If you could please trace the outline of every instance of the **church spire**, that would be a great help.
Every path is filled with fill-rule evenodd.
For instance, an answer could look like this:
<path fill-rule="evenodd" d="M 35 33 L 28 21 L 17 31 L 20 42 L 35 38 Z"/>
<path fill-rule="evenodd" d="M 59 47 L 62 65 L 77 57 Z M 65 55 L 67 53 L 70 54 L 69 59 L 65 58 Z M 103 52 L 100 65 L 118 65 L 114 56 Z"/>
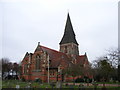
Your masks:
<path fill-rule="evenodd" d="M 65 29 L 63 37 L 59 44 L 61 45 L 62 44 L 70 43 L 74 43 L 78 45 L 77 41 L 76 40 L 74 31 L 72 25 L 71 20 L 68 12 L 67 19 Z"/>
<path fill-rule="evenodd" d="M 78 44 L 76 40 L 74 31 L 72 25 L 69 14 L 68 12 L 67 19 L 65 27 L 64 34 L 62 38 L 62 39 L 59 44 L 60 44 L 60 51 L 62 52 L 73 56 L 74 55 L 79 55 Z"/>

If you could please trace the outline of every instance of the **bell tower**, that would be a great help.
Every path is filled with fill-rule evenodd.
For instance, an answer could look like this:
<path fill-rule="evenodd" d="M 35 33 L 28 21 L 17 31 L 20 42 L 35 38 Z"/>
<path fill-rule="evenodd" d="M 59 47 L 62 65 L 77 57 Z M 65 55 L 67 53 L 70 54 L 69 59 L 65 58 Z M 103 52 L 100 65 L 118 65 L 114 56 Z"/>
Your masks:
<path fill-rule="evenodd" d="M 74 31 L 72 25 L 69 14 L 68 12 L 67 19 L 65 27 L 64 34 L 59 44 L 60 46 L 60 50 L 58 50 L 69 55 L 79 55 L 79 51 L 78 46 L 79 45 L 76 40 Z"/>

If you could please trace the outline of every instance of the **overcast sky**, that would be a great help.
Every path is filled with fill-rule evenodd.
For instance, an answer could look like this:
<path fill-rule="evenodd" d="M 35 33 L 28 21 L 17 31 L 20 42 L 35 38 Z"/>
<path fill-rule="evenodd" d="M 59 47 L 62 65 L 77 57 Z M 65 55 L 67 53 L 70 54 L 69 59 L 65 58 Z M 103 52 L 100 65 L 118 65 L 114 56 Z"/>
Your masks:
<path fill-rule="evenodd" d="M 76 35 L 77 42 L 79 43 L 79 49 L 80 55 L 84 54 L 86 52 L 88 56 L 88 58 L 90 62 L 94 60 L 105 53 L 107 49 L 112 48 L 117 48 L 118 44 L 118 0 L 32 0 L 24 0 L 19 1 L 11 0 L 1 0 L 0 5 L 0 36 L 0 45 L 1 43 L 0 51 L 2 48 L 2 51 L 0 55 L 0 58 L 5 57 L 9 58 L 12 61 L 16 62 L 20 62 L 23 58 L 26 52 L 30 52 L 33 53 L 38 44 L 39 41 L 41 45 L 57 50 L 59 50 L 59 43 L 62 38 L 64 31 L 66 21 L 67 17 L 67 13 L 69 12 L 74 31 Z"/>

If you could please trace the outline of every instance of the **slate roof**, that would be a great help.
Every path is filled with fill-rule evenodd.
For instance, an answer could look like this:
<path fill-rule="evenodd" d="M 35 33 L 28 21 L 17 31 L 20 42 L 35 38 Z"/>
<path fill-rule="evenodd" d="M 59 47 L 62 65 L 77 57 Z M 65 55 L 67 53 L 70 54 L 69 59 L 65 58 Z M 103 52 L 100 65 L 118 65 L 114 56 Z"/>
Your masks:
<path fill-rule="evenodd" d="M 62 39 L 59 44 L 61 45 L 62 44 L 70 43 L 74 43 L 78 45 L 77 41 L 76 40 L 74 31 L 72 25 L 70 18 L 69 13 L 68 14 L 66 24 L 64 34 L 62 38 Z"/>

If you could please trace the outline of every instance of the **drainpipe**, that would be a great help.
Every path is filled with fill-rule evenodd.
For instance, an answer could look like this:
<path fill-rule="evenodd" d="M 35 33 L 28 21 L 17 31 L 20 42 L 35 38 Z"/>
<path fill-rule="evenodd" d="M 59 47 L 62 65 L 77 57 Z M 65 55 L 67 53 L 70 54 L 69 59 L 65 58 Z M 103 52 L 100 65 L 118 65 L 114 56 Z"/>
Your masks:
<path fill-rule="evenodd" d="M 49 54 L 47 60 L 48 58 L 48 85 L 49 83 Z"/>

